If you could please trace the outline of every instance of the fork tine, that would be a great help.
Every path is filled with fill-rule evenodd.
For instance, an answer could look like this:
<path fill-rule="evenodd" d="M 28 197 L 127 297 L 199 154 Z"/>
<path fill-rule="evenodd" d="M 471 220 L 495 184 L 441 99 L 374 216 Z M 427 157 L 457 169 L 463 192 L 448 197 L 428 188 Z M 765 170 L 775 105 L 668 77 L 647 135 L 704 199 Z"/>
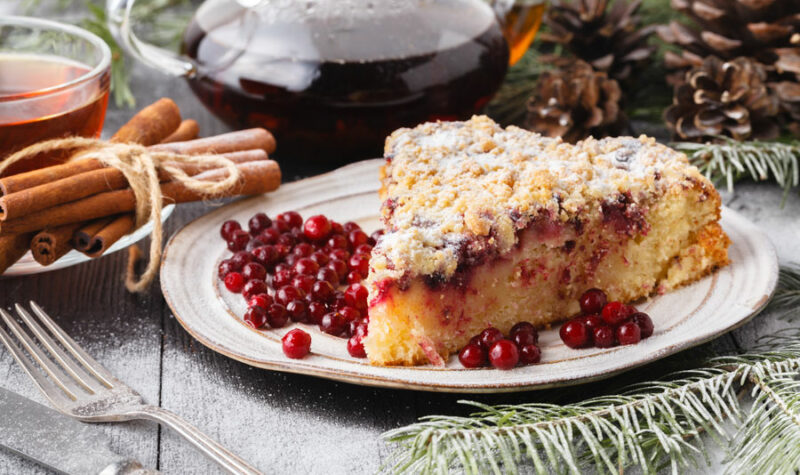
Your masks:
<path fill-rule="evenodd" d="M 67 398 L 62 390 L 44 376 L 42 372 L 36 368 L 25 355 L 18 345 L 14 343 L 9 335 L 0 326 L 0 339 L 11 354 L 14 359 L 18 362 L 23 369 L 33 380 L 36 385 L 55 406 L 60 409 L 71 402 Z M 74 395 L 66 393 L 72 400 L 75 400 Z"/>
<path fill-rule="evenodd" d="M 80 347 L 77 343 L 52 320 L 36 302 L 30 301 L 31 308 L 50 331 L 61 343 L 72 356 L 76 359 L 94 376 L 104 385 L 109 388 L 113 387 L 116 380 L 114 376 Z"/>
<path fill-rule="evenodd" d="M 20 317 L 28 326 L 41 343 L 57 361 L 65 371 L 90 393 L 94 394 L 96 390 L 100 388 L 99 384 L 94 380 L 61 349 L 55 342 L 42 328 L 28 312 L 20 304 L 15 304 L 16 311 Z M 87 380 L 95 383 L 91 385 Z"/>

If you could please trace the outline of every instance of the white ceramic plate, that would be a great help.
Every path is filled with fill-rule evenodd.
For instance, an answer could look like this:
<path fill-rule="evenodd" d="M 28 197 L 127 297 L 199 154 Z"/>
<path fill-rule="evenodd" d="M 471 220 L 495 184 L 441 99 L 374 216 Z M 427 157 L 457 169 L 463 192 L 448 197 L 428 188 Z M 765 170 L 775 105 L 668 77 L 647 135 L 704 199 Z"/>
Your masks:
<path fill-rule="evenodd" d="M 219 234 L 219 227 L 227 218 L 245 222 L 254 213 L 263 211 L 272 216 L 283 211 L 296 210 L 306 216 L 321 213 L 342 222 L 353 219 L 370 232 L 379 226 L 378 170 L 380 159 L 351 165 L 330 173 L 285 185 L 275 192 L 237 202 L 206 215 L 189 224 L 172 237 L 165 251 L 161 272 L 162 289 L 168 304 L 184 328 L 203 344 L 220 353 L 257 367 L 312 375 L 359 384 L 436 391 L 467 392 L 495 392 L 540 389 L 601 379 L 647 363 L 712 339 L 743 324 L 764 307 L 776 284 L 778 271 L 777 256 L 769 240 L 751 223 L 730 209 L 723 209 L 721 224 L 732 240 L 730 251 L 732 264 L 692 285 L 652 299 L 638 306 L 653 317 L 656 327 L 655 335 L 636 345 L 602 349 L 572 350 L 562 344 L 555 329 L 541 332 L 542 363 L 506 371 L 487 369 L 464 369 L 454 355 L 445 367 L 374 367 L 347 354 L 345 340 L 329 336 L 308 325 L 300 325 L 312 335 L 312 354 L 302 360 L 292 360 L 282 354 L 280 339 L 292 326 L 277 330 L 255 331 L 241 321 L 245 308 L 244 299 L 218 286 L 216 272 L 218 262 L 229 254 Z"/>
<path fill-rule="evenodd" d="M 61 269 L 82 263 L 93 259 L 76 250 L 72 250 L 54 263 L 48 266 L 43 266 L 36 262 L 30 252 L 26 253 L 21 259 L 3 273 L 0 277 L 1 278 L 35 274 Z M 122 237 L 102 255 L 105 256 L 125 248 L 141 240 L 152 232 L 152 223 L 149 222 L 130 234 Z M 165 222 L 172 213 L 174 209 L 175 205 L 168 205 L 162 209 L 162 222 Z"/>

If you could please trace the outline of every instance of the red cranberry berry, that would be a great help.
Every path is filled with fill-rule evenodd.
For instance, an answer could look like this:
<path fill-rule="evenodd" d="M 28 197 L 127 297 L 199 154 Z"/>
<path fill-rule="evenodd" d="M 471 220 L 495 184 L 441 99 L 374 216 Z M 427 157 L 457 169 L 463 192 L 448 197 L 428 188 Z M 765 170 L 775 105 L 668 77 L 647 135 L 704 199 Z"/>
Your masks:
<path fill-rule="evenodd" d="M 259 263 L 266 268 L 274 264 L 277 260 L 277 254 L 273 246 L 269 245 L 263 245 L 252 250 L 252 254 L 255 261 Z"/>
<path fill-rule="evenodd" d="M 248 308 L 243 317 L 245 323 L 246 323 L 253 328 L 258 329 L 263 327 L 267 322 L 267 313 L 263 307 L 257 306 L 253 306 Z"/>
<path fill-rule="evenodd" d="M 330 302 L 334 296 L 334 288 L 329 282 L 325 281 L 316 281 L 312 286 L 311 295 L 313 299 L 319 302 L 324 303 Z"/>
<path fill-rule="evenodd" d="M 257 306 L 261 307 L 265 310 L 269 308 L 269 307 L 273 302 L 272 298 L 268 294 L 264 293 L 265 294 L 259 294 L 255 295 L 248 300 L 248 307 Z"/>
<path fill-rule="evenodd" d="M 372 241 L 371 245 L 374 246 L 384 234 L 385 233 L 383 229 L 379 229 L 375 231 L 370 235 L 370 240 Z"/>
<path fill-rule="evenodd" d="M 365 310 L 367 306 L 368 291 L 367 287 L 359 283 L 349 284 L 347 289 L 345 290 L 344 295 L 348 305 L 360 310 Z"/>
<path fill-rule="evenodd" d="M 336 259 L 331 259 L 326 267 L 327 267 L 335 271 L 339 279 L 342 280 L 348 273 L 348 268 L 347 264 L 344 260 Z"/>
<path fill-rule="evenodd" d="M 227 241 L 227 247 L 230 251 L 234 252 L 244 250 L 250 240 L 250 234 L 243 230 L 236 230 L 231 233 L 229 238 Z"/>
<path fill-rule="evenodd" d="M 524 332 L 531 333 L 533 338 L 533 344 L 538 343 L 538 339 L 539 337 L 538 332 L 534 326 L 529 322 L 519 322 L 513 326 L 508 334 L 513 338 L 517 333 Z"/>
<path fill-rule="evenodd" d="M 297 256 L 293 254 L 289 254 L 283 259 L 283 263 L 290 267 L 295 274 L 296 274 L 294 267 L 296 263 L 300 258 Z"/>
<path fill-rule="evenodd" d="M 650 317 L 646 313 L 640 312 L 635 312 L 631 317 L 631 321 L 635 323 L 639 326 L 641 333 L 641 338 L 645 339 L 649 337 L 653 334 L 654 329 L 654 325 Z"/>
<path fill-rule="evenodd" d="M 541 351 L 539 347 L 533 344 L 529 344 L 531 345 L 526 345 L 519 348 L 519 364 L 526 365 L 535 364 L 539 362 L 541 358 Z"/>
<path fill-rule="evenodd" d="M 296 238 L 292 234 L 288 233 L 282 233 L 277 240 L 277 244 L 286 246 L 291 249 L 297 242 Z"/>
<path fill-rule="evenodd" d="M 489 360 L 493 367 L 503 370 L 507 370 L 516 366 L 519 361 L 519 352 L 516 345 L 511 341 L 506 339 L 502 339 L 495 342 L 490 348 L 488 353 L 489 357 Z"/>
<path fill-rule="evenodd" d="M 601 290 L 593 288 L 586 291 L 580 296 L 579 301 L 581 311 L 585 314 L 596 314 L 602 311 L 607 302 L 606 294 Z"/>
<path fill-rule="evenodd" d="M 502 332 L 496 328 L 490 327 L 483 330 L 479 335 L 480 342 L 482 347 L 488 351 L 492 347 L 494 343 L 504 338 Z"/>
<path fill-rule="evenodd" d="M 331 225 L 329 220 L 323 215 L 316 215 L 307 219 L 304 225 L 303 230 L 306 237 L 311 240 L 318 241 L 326 238 L 331 233 Z"/>
<path fill-rule="evenodd" d="M 282 348 L 285 355 L 290 358 L 297 359 L 303 358 L 310 352 L 311 340 L 311 335 L 300 329 L 294 329 L 286 333 L 282 339 Z"/>
<path fill-rule="evenodd" d="M 346 264 L 350 257 L 350 252 L 345 249 L 338 248 L 327 251 L 329 252 L 329 256 L 331 260 L 341 260 Z"/>
<path fill-rule="evenodd" d="M 259 233 L 258 239 L 267 244 L 273 244 L 277 243 L 277 241 L 281 234 L 279 230 L 275 228 L 268 228 Z"/>
<path fill-rule="evenodd" d="M 361 336 L 357 335 L 353 335 L 348 339 L 347 348 L 348 352 L 352 357 L 361 358 L 365 358 L 366 354 Z"/>
<path fill-rule="evenodd" d="M 349 323 L 355 321 L 361 320 L 361 313 L 355 307 L 347 306 L 339 310 L 339 312 L 345 320 L 345 321 Z"/>
<path fill-rule="evenodd" d="M 286 306 L 276 303 L 272 303 L 269 307 L 266 312 L 268 324 L 273 328 L 280 328 L 284 326 L 288 323 L 289 317 L 286 310 Z"/>
<path fill-rule="evenodd" d="M 301 323 L 305 323 L 308 319 L 306 308 L 306 304 L 302 300 L 296 299 L 289 302 L 286 306 L 286 310 L 288 314 L 292 321 Z"/>
<path fill-rule="evenodd" d="M 511 339 L 520 349 L 525 346 L 530 345 L 534 345 L 538 342 L 534 337 L 533 333 L 529 331 L 519 331 L 511 335 Z"/>
<path fill-rule="evenodd" d="M 585 315 L 577 318 L 584 323 L 591 332 L 593 329 L 605 324 L 602 318 L 595 314 L 591 314 L 589 315 Z"/>
<path fill-rule="evenodd" d="M 344 233 L 344 229 L 342 224 L 335 221 L 330 221 L 331 227 L 331 233 L 334 234 L 342 234 Z"/>
<path fill-rule="evenodd" d="M 223 280 L 229 273 L 234 272 L 238 270 L 234 264 L 228 259 L 224 259 L 226 260 L 221 261 L 218 267 L 218 277 Z"/>
<path fill-rule="evenodd" d="M 248 227 L 251 235 L 256 236 L 266 229 L 272 226 L 272 220 L 264 213 L 258 213 L 253 215 L 248 222 Z"/>
<path fill-rule="evenodd" d="M 241 292 L 245 284 L 245 279 L 241 273 L 235 272 L 230 272 L 225 276 L 224 281 L 225 286 L 230 292 L 237 293 Z"/>
<path fill-rule="evenodd" d="M 346 298 L 345 299 L 344 293 L 339 291 L 335 291 L 333 297 L 332 302 L 329 303 L 330 308 L 337 310 L 339 310 L 349 305 Z"/>
<path fill-rule="evenodd" d="M 486 351 L 479 345 L 471 343 L 462 348 L 458 355 L 459 360 L 465 368 L 475 368 L 485 366 L 487 362 L 487 358 Z"/>
<path fill-rule="evenodd" d="M 326 333 L 336 336 L 341 335 L 347 324 L 341 314 L 337 312 L 330 312 L 324 315 L 319 325 L 320 330 Z"/>
<path fill-rule="evenodd" d="M 368 244 L 365 243 L 358 246 L 354 249 L 354 254 L 361 254 L 370 255 L 372 251 L 372 246 Z"/>
<path fill-rule="evenodd" d="M 346 280 L 347 279 L 347 284 L 352 284 L 359 283 L 364 279 L 358 271 L 352 271 L 347 274 Z"/>
<path fill-rule="evenodd" d="M 342 227 L 344 233 L 348 234 L 353 231 L 357 230 L 361 230 L 361 227 L 356 223 L 351 221 L 347 221 L 349 222 L 344 223 Z"/>
<path fill-rule="evenodd" d="M 319 265 L 313 260 L 307 257 L 299 258 L 294 265 L 294 269 L 297 274 L 302 275 L 315 275 L 319 269 Z"/>
<path fill-rule="evenodd" d="M 310 293 L 313 285 L 316 281 L 313 276 L 305 275 L 296 275 L 292 280 L 291 285 L 302 291 L 306 295 Z"/>
<path fill-rule="evenodd" d="M 299 228 L 303 226 L 303 221 L 302 216 L 298 213 L 294 211 L 289 211 L 277 215 L 276 220 L 279 223 L 283 223 L 288 229 Z"/>
<path fill-rule="evenodd" d="M 287 269 L 283 269 L 277 270 L 273 275 L 272 280 L 272 284 L 273 288 L 280 288 L 287 285 L 290 285 L 294 275 L 292 271 Z"/>
<path fill-rule="evenodd" d="M 307 257 L 311 255 L 314 251 L 313 246 L 308 243 L 302 242 L 296 244 L 292 250 L 292 254 L 293 254 L 299 257 Z"/>
<path fill-rule="evenodd" d="M 250 262 L 243 267 L 242 273 L 244 277 L 248 280 L 254 279 L 261 280 L 265 280 L 267 273 L 266 269 L 261 264 L 254 262 Z"/>
<path fill-rule="evenodd" d="M 593 328 L 592 330 L 594 346 L 598 348 L 608 348 L 613 346 L 616 344 L 615 333 L 614 329 L 610 326 L 604 324 Z"/>
<path fill-rule="evenodd" d="M 637 344 L 641 339 L 641 331 L 639 326 L 634 322 L 630 321 L 622 324 L 616 329 L 616 335 L 618 342 L 623 345 Z"/>
<path fill-rule="evenodd" d="M 351 248 L 354 249 L 363 244 L 366 244 L 368 240 L 368 235 L 359 229 L 349 232 L 347 238 L 348 242 Z"/>
<path fill-rule="evenodd" d="M 352 321 L 348 323 L 349 329 L 349 334 L 352 336 L 360 335 L 362 337 L 367 335 L 368 331 L 368 323 L 363 320 L 355 320 L 357 321 Z"/>
<path fill-rule="evenodd" d="M 325 304 L 317 301 L 310 301 L 307 306 L 307 311 L 308 317 L 310 322 L 319 325 L 321 322 L 323 317 L 327 312 L 327 308 Z"/>
<path fill-rule="evenodd" d="M 237 270 L 241 270 L 245 264 L 252 262 L 254 260 L 254 256 L 250 253 L 246 251 L 238 251 L 231 256 L 230 260 L 237 268 Z"/>
<path fill-rule="evenodd" d="M 290 285 L 286 285 L 278 289 L 275 294 L 275 301 L 285 306 L 290 302 L 297 299 L 302 299 L 304 295 L 302 291 Z"/>
<path fill-rule="evenodd" d="M 330 259 L 327 254 L 321 251 L 314 251 L 310 256 L 311 259 L 315 261 L 318 265 L 323 266 L 329 263 Z"/>
<path fill-rule="evenodd" d="M 350 259 L 348 263 L 351 271 L 356 271 L 360 273 L 362 277 L 366 278 L 368 274 L 369 270 L 369 264 L 370 256 L 363 254 L 354 254 Z"/>
<path fill-rule="evenodd" d="M 251 252 L 255 249 L 257 248 L 265 245 L 265 243 L 256 238 L 252 238 L 248 243 L 245 248 L 245 250 Z"/>
<path fill-rule="evenodd" d="M 265 281 L 256 279 L 252 279 L 247 281 L 244 285 L 242 289 L 242 294 L 246 300 L 251 299 L 255 295 L 267 293 L 268 289 Z"/>
<path fill-rule="evenodd" d="M 482 336 L 479 334 L 475 335 L 470 339 L 468 344 L 474 344 L 479 346 L 483 349 L 483 345 L 480 338 Z"/>
<path fill-rule="evenodd" d="M 630 316 L 628 306 L 618 301 L 613 301 L 608 303 L 603 307 L 601 316 L 606 324 L 616 327 L 624 321 Z"/>
<path fill-rule="evenodd" d="M 584 323 L 576 319 L 573 319 L 563 324 L 560 329 L 560 336 L 563 342 L 570 348 L 584 348 L 590 341 L 590 335 L 588 329 Z"/>
<path fill-rule="evenodd" d="M 327 241 L 325 248 L 331 251 L 335 249 L 346 249 L 348 245 L 348 241 L 346 237 L 342 235 L 338 234 L 333 234 Z"/>
<path fill-rule="evenodd" d="M 229 240 L 233 232 L 236 231 L 241 230 L 241 225 L 237 221 L 233 220 L 228 220 L 223 223 L 220 229 L 220 234 L 223 239 L 227 241 Z"/>
<path fill-rule="evenodd" d="M 324 267 L 319 269 L 316 275 L 316 279 L 322 281 L 326 281 L 330 283 L 334 287 L 339 286 L 339 277 L 336 271 L 328 267 Z"/>

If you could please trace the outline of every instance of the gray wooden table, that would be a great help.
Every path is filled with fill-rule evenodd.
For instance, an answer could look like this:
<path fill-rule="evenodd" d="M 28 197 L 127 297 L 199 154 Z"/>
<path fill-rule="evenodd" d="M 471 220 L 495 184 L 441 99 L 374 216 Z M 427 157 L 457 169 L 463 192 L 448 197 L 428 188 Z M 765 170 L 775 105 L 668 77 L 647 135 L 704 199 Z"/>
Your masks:
<path fill-rule="evenodd" d="M 556 402 L 575 401 L 677 369 L 689 367 L 698 355 L 740 351 L 751 346 L 757 337 L 791 324 L 764 313 L 742 328 L 700 347 L 611 379 L 574 388 L 501 395 L 466 396 L 369 388 L 253 368 L 210 351 L 186 333 L 167 308 L 157 283 L 144 295 L 127 294 L 122 281 L 126 253 L 122 252 L 67 269 L 31 276 L 0 280 L 0 306 L 9 310 L 14 302 L 38 301 L 91 354 L 150 401 L 182 415 L 267 473 L 374 473 L 391 450 L 378 438 L 383 431 L 413 422 L 425 414 L 468 414 L 456 401 L 466 398 L 487 403 Z M 137 422 L 99 426 L 110 435 L 115 451 L 139 460 L 147 467 L 174 474 L 217 473 L 217 469 L 178 436 L 151 423 Z M 800 261 L 800 198 L 792 193 L 781 209 L 782 192 L 776 186 L 742 183 L 733 195 L 725 194 L 725 204 L 752 219 L 770 236 L 783 263 Z M 228 130 L 205 110 L 182 80 L 170 78 L 142 66 L 133 66 L 133 90 L 141 106 L 165 95 L 176 100 L 185 116 L 198 119 L 204 136 Z M 4 348 L 0 348 L 0 386 L 43 403 L 47 403 Z M 47 473 L 43 468 L 0 449 L 0 474 Z M 168 221 L 167 232 L 171 233 L 209 210 L 201 204 L 181 205 Z M 288 181 L 321 171 L 280 157 Z M 129 111 L 110 107 L 105 131 L 113 131 L 133 113 Z"/>

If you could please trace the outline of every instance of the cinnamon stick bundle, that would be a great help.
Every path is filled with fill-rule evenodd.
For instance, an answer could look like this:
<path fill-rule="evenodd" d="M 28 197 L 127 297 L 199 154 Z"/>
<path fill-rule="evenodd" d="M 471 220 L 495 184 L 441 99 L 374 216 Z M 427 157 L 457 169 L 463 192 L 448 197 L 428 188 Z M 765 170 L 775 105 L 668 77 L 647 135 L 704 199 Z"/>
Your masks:
<path fill-rule="evenodd" d="M 72 238 L 75 232 L 81 225 L 79 222 L 65 225 L 52 228 L 48 228 L 36 234 L 30 242 L 30 246 L 31 252 L 35 260 L 40 264 L 44 266 L 50 265 L 62 257 L 73 248 L 72 243 Z"/>
<path fill-rule="evenodd" d="M 108 249 L 121 238 L 134 230 L 135 226 L 135 220 L 133 214 L 124 214 L 112 220 L 105 226 L 99 230 L 89 239 L 87 248 L 81 251 L 89 257 L 94 258 L 98 257 L 105 253 Z"/>
<path fill-rule="evenodd" d="M 92 239 L 95 235 L 112 221 L 115 217 L 103 217 L 105 218 L 96 219 L 82 225 L 75 233 L 73 237 L 73 245 L 76 250 L 85 253 L 90 246 Z"/>
<path fill-rule="evenodd" d="M 215 153 L 219 154 L 243 150 L 260 149 L 270 154 L 276 150 L 276 143 L 272 134 L 264 128 L 252 128 L 183 142 L 163 143 L 151 146 L 152 150 L 171 152 L 181 154 Z"/>
<path fill-rule="evenodd" d="M 26 233 L 24 234 L 15 234 L 4 236 L 0 236 L 0 275 L 4 272 L 21 258 L 29 250 L 31 240 L 33 233 Z"/>
<path fill-rule="evenodd" d="M 107 216 L 134 211 L 136 203 L 133 191 L 128 188 L 99 194 L 30 214 L 22 218 L 10 219 L 0 224 L 0 236 L 40 230 L 48 226 L 58 226 L 78 222 L 83 222 Z M 239 185 L 215 198 L 261 194 L 277 189 L 281 180 L 281 173 L 278 164 L 271 160 L 261 160 L 237 165 L 242 175 Z M 208 197 L 175 181 L 161 184 L 164 205 L 178 203 L 202 200 Z M 194 178 L 207 181 L 221 181 L 227 177 L 227 169 L 222 168 L 199 173 Z"/>

